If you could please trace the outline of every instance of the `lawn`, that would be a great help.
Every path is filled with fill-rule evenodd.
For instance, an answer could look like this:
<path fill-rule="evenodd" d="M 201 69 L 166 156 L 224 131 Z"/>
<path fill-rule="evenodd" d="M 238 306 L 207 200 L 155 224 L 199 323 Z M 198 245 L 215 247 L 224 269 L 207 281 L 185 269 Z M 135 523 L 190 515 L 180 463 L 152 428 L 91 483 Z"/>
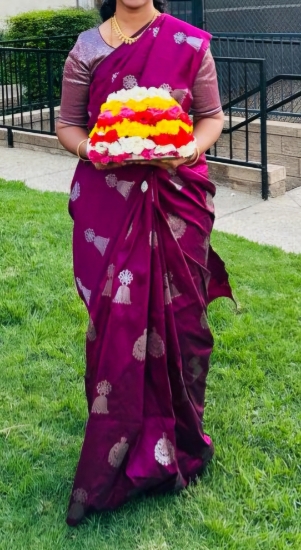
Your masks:
<path fill-rule="evenodd" d="M 84 334 L 86 327 L 86 313 L 74 290 L 71 255 L 71 222 L 67 213 L 67 198 L 64 194 L 41 193 L 27 189 L 22 183 L 0 180 L 0 335 L 1 357 L 0 398 L 0 549 L 5 550 L 279 550 L 301 548 L 301 406 L 301 256 L 285 253 L 276 248 L 254 244 L 243 239 L 217 232 L 213 236 L 213 245 L 226 262 L 239 306 L 237 312 L 229 300 L 221 300 L 210 305 L 210 319 L 216 342 L 207 389 L 206 429 L 213 437 L 216 448 L 215 459 L 199 482 L 179 495 L 138 500 L 116 512 L 93 516 L 74 530 L 65 525 L 66 508 L 82 441 L 86 411 L 83 382 L 84 366 Z"/>

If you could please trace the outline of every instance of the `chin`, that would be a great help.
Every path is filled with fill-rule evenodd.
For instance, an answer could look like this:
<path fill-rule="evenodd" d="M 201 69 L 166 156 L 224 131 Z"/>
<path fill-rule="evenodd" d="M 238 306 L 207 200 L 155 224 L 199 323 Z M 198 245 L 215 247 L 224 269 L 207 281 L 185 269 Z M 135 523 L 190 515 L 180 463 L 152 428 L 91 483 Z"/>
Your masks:
<path fill-rule="evenodd" d="M 145 6 L 149 6 L 149 4 L 153 4 L 154 3 L 149 1 L 151 0 L 119 0 L 119 3 L 124 5 L 126 8 L 137 9 Z"/>

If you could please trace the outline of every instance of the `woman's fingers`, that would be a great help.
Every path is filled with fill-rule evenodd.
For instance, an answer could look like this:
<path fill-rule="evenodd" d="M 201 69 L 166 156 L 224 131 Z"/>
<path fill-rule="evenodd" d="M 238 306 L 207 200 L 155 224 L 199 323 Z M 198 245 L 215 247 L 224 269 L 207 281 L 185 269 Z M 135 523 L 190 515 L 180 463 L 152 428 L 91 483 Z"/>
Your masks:
<path fill-rule="evenodd" d="M 151 160 L 148 162 L 136 160 L 119 163 L 111 163 L 107 164 L 95 163 L 94 165 L 97 170 L 102 170 L 117 169 L 124 166 L 128 165 L 139 164 L 139 165 L 146 164 L 154 166 L 166 170 L 171 169 L 175 170 L 181 165 L 185 163 L 186 159 L 182 158 L 181 159 L 169 160 Z"/>
<path fill-rule="evenodd" d="M 123 166 L 125 166 L 126 163 L 122 162 L 124 163 L 118 163 L 120 164 L 115 163 L 103 164 L 99 163 L 95 163 L 94 165 L 97 170 L 102 170 L 117 169 Z"/>

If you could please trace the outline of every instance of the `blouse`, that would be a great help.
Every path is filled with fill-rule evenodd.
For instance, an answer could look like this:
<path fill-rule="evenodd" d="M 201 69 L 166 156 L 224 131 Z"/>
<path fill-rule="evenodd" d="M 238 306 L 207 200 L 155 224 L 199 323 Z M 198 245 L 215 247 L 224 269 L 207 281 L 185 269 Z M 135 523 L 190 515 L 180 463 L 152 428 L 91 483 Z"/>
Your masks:
<path fill-rule="evenodd" d="M 65 124 L 83 127 L 87 127 L 88 117 L 87 108 L 89 93 L 89 89 L 93 73 L 98 66 L 114 49 L 105 42 L 100 33 L 98 28 L 93 28 L 80 34 L 75 45 L 69 54 L 64 67 L 63 85 L 59 120 Z M 220 112 L 222 109 L 219 92 L 215 64 L 210 49 L 208 49 L 205 55 L 201 66 L 194 83 L 192 91 L 193 100 L 191 111 L 195 118 L 199 119 L 212 116 Z"/>

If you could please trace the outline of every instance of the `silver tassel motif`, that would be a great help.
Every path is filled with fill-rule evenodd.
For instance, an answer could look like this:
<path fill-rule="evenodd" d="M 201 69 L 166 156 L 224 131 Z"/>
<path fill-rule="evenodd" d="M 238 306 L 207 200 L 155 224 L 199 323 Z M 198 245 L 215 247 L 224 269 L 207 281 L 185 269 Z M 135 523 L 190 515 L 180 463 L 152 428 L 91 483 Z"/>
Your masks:
<path fill-rule="evenodd" d="M 102 296 L 109 297 L 111 297 L 112 293 L 113 278 L 114 274 L 115 267 L 112 263 L 108 268 L 107 272 L 108 278 L 108 279 L 106 282 L 104 289 L 102 293 Z"/>
<path fill-rule="evenodd" d="M 103 256 L 105 253 L 107 247 L 110 240 L 109 238 L 105 238 L 100 236 L 96 236 L 94 230 L 89 228 L 85 232 L 85 237 L 87 242 L 90 243 L 94 243 L 95 246 L 101 254 Z"/>
<path fill-rule="evenodd" d="M 114 303 L 130 305 L 131 304 L 130 293 L 130 289 L 128 288 L 128 284 L 129 286 L 133 280 L 133 275 L 129 270 L 125 270 L 120 273 L 118 277 L 120 281 L 121 285 L 118 289 L 115 297 L 113 300 Z"/>

